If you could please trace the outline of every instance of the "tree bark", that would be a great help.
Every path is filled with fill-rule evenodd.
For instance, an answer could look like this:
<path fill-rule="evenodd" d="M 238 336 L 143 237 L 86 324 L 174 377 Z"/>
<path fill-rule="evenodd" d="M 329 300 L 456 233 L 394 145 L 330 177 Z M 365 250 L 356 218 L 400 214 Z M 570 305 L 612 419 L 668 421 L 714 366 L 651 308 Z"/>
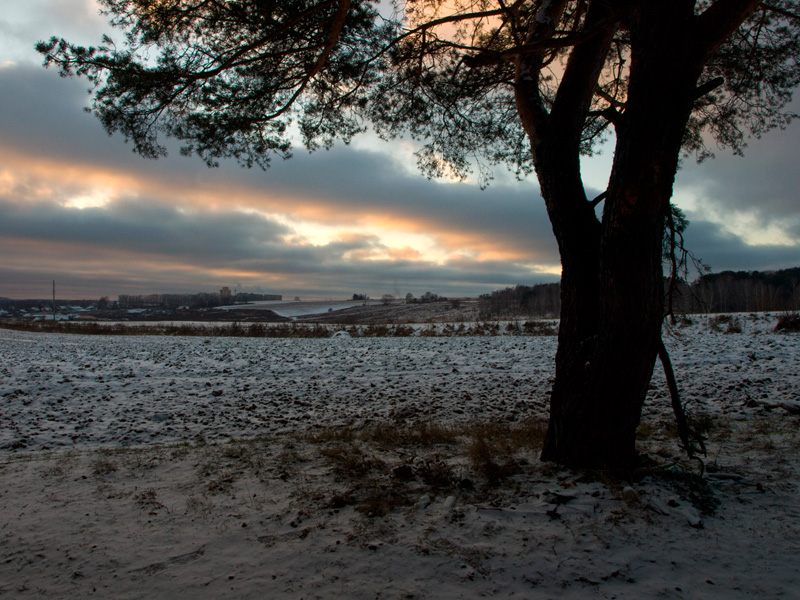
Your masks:
<path fill-rule="evenodd" d="M 553 163 L 568 160 L 569 150 L 561 148 L 557 136 L 539 136 L 533 143 L 534 160 L 562 257 L 562 307 L 555 380 L 550 403 L 550 421 L 541 459 L 589 468 L 627 468 L 637 465 L 636 432 L 658 350 L 663 316 L 662 238 L 684 130 L 690 114 L 701 66 L 696 48 L 691 42 L 693 19 L 691 3 L 640 2 L 627 14 L 632 43 L 631 72 L 627 108 L 617 124 L 617 144 L 601 221 L 592 220 L 579 210 L 565 210 L 576 202 L 581 179 Z M 571 186 L 563 180 L 571 175 Z"/>

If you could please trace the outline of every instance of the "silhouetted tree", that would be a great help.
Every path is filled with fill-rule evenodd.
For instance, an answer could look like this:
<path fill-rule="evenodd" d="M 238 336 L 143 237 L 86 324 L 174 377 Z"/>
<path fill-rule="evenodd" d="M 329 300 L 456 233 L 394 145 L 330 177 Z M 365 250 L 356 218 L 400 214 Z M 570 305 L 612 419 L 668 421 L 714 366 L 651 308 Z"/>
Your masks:
<path fill-rule="evenodd" d="M 83 48 L 55 38 L 37 47 L 62 73 L 84 75 L 95 85 L 93 109 L 107 130 L 121 132 L 141 155 L 154 158 L 166 152 L 157 137 L 162 133 L 183 141 L 182 152 L 199 154 L 209 165 L 230 156 L 247 165 L 267 165 L 272 156 L 289 156 L 291 124 L 295 122 L 308 148 L 328 147 L 338 138 L 348 141 L 369 121 L 386 140 L 407 132 L 424 143 L 417 156 L 427 176 L 465 176 L 474 169 L 485 184 L 494 165 L 505 164 L 521 176 L 535 170 L 562 258 L 560 331 L 549 426 L 542 458 L 584 466 L 624 466 L 636 463 L 635 433 L 660 342 L 663 315 L 662 244 L 674 179 L 682 152 L 707 156 L 706 140 L 741 151 L 747 133 L 758 135 L 789 120 L 782 111 L 798 81 L 798 0 L 420 0 L 397 3 L 393 14 L 380 16 L 378 0 L 100 0 L 113 24 L 125 30 L 125 43 L 118 47 L 107 37 L 99 48 Z M 580 159 L 612 130 L 615 135 L 614 159 L 607 190 L 597 198 L 589 198 L 581 180 Z"/>

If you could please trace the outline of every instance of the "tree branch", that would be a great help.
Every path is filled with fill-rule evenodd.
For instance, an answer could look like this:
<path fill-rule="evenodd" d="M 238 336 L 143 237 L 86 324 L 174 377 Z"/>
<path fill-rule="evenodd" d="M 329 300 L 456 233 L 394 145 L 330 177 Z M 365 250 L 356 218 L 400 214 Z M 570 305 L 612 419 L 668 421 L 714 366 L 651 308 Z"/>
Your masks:
<path fill-rule="evenodd" d="M 707 56 L 716 51 L 745 20 L 758 8 L 762 0 L 718 0 L 712 4 L 701 14 L 697 18 L 697 29 L 695 38 L 698 43 L 698 49 Z"/>
<path fill-rule="evenodd" d="M 465 57 L 465 65 L 472 67 L 496 65 L 527 55 L 534 54 L 546 50 L 559 49 L 574 46 L 592 37 L 597 31 L 588 31 L 577 34 L 565 34 L 560 37 L 549 38 L 535 43 L 523 44 L 501 51 L 482 50 L 476 55 Z"/>
<path fill-rule="evenodd" d="M 593 199 L 590 203 L 591 207 L 594 208 L 601 202 L 607 198 L 608 194 L 608 190 L 606 190 Z"/>
<path fill-rule="evenodd" d="M 499 16 L 506 14 L 507 9 L 502 8 L 493 10 L 470 13 L 455 14 L 429 21 L 410 30 L 400 37 L 406 37 L 446 24 L 468 20 L 472 20 L 480 18 Z"/>
<path fill-rule="evenodd" d="M 725 79 L 722 77 L 716 77 L 702 84 L 696 88 L 695 93 L 694 99 L 697 100 L 701 98 L 725 83 Z"/>
<path fill-rule="evenodd" d="M 701 435 L 689 427 L 685 412 L 680 400 L 680 396 L 672 364 L 667 350 L 664 344 L 663 339 L 659 339 L 658 355 L 662 363 L 670 394 L 673 411 L 675 416 L 679 435 L 682 443 L 682 448 L 686 451 L 690 458 L 696 458 L 696 455 L 701 452 L 703 456 L 707 456 L 704 440 Z M 692 439 L 697 442 L 699 449 L 694 446 Z"/>
<path fill-rule="evenodd" d="M 592 3 L 589 7 L 584 25 L 587 35 L 586 39 L 576 45 L 569 58 L 551 110 L 551 117 L 559 123 L 555 126 L 561 131 L 573 137 L 577 142 L 580 138 L 580 133 L 583 128 L 585 116 L 589 109 L 594 95 L 598 87 L 598 80 L 606 59 L 617 25 L 614 15 L 604 3 Z"/>
<path fill-rule="evenodd" d="M 605 109 L 597 111 L 590 111 L 586 114 L 589 116 L 597 116 L 605 118 L 608 122 L 612 124 L 617 128 L 621 125 L 623 115 L 618 111 L 612 107 L 606 107 Z"/>
<path fill-rule="evenodd" d="M 800 14 L 783 9 L 767 3 L 763 3 L 761 6 L 766 10 L 770 11 L 790 19 L 794 19 L 800 21 Z"/>
<path fill-rule="evenodd" d="M 625 102 L 618 100 L 606 92 L 601 89 L 596 89 L 595 93 L 597 96 L 605 100 L 615 109 L 620 108 L 625 109 Z"/>
<path fill-rule="evenodd" d="M 271 114 L 256 120 L 257 121 L 268 121 L 276 118 L 288 110 L 303 92 L 309 83 L 324 67 L 330 55 L 335 47 L 346 21 L 350 7 L 350 0 L 339 0 L 339 7 L 331 22 L 331 28 L 326 45 L 318 57 L 315 63 L 305 76 L 301 83 L 292 95 L 280 109 Z"/>

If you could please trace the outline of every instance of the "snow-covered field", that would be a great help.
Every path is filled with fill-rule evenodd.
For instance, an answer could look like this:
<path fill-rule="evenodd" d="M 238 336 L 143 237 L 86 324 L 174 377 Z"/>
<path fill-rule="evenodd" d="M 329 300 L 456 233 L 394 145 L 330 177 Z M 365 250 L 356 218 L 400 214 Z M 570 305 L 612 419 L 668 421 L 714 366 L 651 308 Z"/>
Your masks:
<path fill-rule="evenodd" d="M 0 387 L 4 418 L 0 428 L 0 449 L 29 449 L 84 448 L 151 443 L 173 443 L 202 437 L 211 440 L 285 432 L 319 424 L 337 426 L 393 417 L 435 419 L 499 417 L 510 418 L 544 410 L 555 347 L 555 337 L 384 338 L 294 339 L 67 336 L 26 334 L 0 330 L 3 359 Z"/>
<path fill-rule="evenodd" d="M 250 309 L 267 309 L 272 311 L 281 316 L 292 318 L 309 315 L 326 313 L 329 311 L 337 311 L 355 307 L 362 306 L 366 304 L 363 300 L 324 300 L 320 301 L 258 301 L 242 305 L 242 304 L 219 307 L 224 310 L 233 310 L 245 308 Z M 378 304 L 380 301 L 374 300 L 368 304 Z"/>
<path fill-rule="evenodd" d="M 516 426 L 529 418 L 544 419 L 555 350 L 555 337 L 522 337 L 281 339 L 67 336 L 0 331 L 0 598 L 410 598 L 799 598 L 800 591 L 800 431 L 800 335 L 772 333 L 771 318 L 740 316 L 741 333 L 714 332 L 704 317 L 667 340 L 684 398 L 696 423 L 710 429 L 705 478 L 677 450 L 667 389 L 658 368 L 644 413 L 640 445 L 661 467 L 628 481 L 605 475 L 579 473 L 539 463 L 534 449 L 515 448 L 514 472 L 499 483 L 488 481 L 476 461 L 477 421 Z M 461 432 L 457 441 L 388 445 L 359 434 L 384 423 L 402 433 L 416 422 Z M 424 476 L 437 469 L 447 475 L 443 483 Z M 369 510 L 368 501 L 387 510 Z"/>

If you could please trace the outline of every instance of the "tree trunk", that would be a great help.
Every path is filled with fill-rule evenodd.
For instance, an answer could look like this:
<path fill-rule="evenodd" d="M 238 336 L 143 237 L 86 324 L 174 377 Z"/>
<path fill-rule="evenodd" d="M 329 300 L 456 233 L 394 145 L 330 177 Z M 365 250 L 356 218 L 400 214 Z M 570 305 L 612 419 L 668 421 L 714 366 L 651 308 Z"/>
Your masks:
<path fill-rule="evenodd" d="M 645 3 L 631 17 L 632 57 L 628 107 L 617 123 L 617 145 L 601 222 L 584 210 L 576 210 L 580 176 L 557 167 L 557 162 L 568 160 L 568 149 L 562 147 L 557 135 L 541 136 L 532 144 L 537 171 L 562 257 L 562 307 L 555 380 L 550 405 L 550 421 L 541 459 L 590 468 L 627 468 L 637 464 L 636 433 L 658 349 L 663 313 L 662 238 L 684 130 L 690 116 L 700 67 L 693 66 L 691 44 L 676 43 L 692 14 L 674 10 L 670 3 Z M 594 218 L 595 227 L 587 225 Z"/>
<path fill-rule="evenodd" d="M 592 292 L 581 277 L 562 276 L 562 318 L 556 362 L 556 377 L 551 397 L 550 424 L 541 459 L 594 468 L 629 467 L 636 463 L 635 435 L 657 352 L 662 314 L 660 254 L 656 253 L 632 253 L 620 245 L 604 246 L 598 272 L 599 293 L 594 296 L 594 328 L 577 327 L 575 321 L 589 321 L 591 316 L 581 315 L 575 299 Z"/>

